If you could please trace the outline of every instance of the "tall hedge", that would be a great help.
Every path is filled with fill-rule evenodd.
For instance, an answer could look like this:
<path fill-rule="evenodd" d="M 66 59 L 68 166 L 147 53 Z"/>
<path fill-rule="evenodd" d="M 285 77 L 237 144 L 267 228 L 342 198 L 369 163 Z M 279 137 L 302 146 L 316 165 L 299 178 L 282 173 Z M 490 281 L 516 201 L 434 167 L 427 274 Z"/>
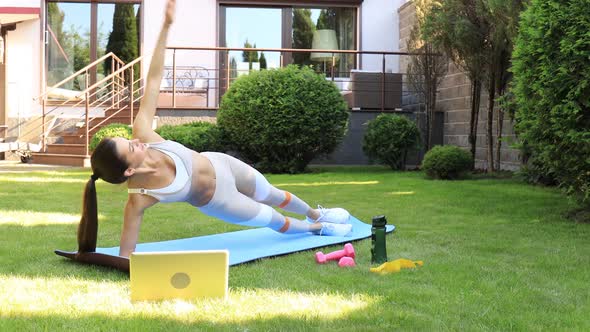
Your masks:
<path fill-rule="evenodd" d="M 188 148 L 198 152 L 213 151 L 223 152 L 224 149 L 218 127 L 212 123 L 195 121 L 197 122 L 193 122 L 179 125 L 164 125 L 158 128 L 156 131 L 162 138 L 180 143 Z"/>
<path fill-rule="evenodd" d="M 555 178 L 567 192 L 575 195 L 590 205 L 590 7 L 587 0 L 558 1 L 554 0 L 532 0 L 528 8 L 522 15 L 519 34 L 513 55 L 514 92 L 516 105 L 516 131 L 523 144 L 531 165 L 543 175 Z"/>
<path fill-rule="evenodd" d="M 345 133 L 348 116 L 346 104 L 335 85 L 306 67 L 300 68 L 293 65 L 284 68 L 253 72 L 236 80 L 223 96 L 217 118 L 217 123 L 225 138 L 244 160 L 255 164 L 262 171 L 281 173 L 295 173 L 304 171 L 309 162 L 318 156 L 332 152 L 342 140 Z"/>

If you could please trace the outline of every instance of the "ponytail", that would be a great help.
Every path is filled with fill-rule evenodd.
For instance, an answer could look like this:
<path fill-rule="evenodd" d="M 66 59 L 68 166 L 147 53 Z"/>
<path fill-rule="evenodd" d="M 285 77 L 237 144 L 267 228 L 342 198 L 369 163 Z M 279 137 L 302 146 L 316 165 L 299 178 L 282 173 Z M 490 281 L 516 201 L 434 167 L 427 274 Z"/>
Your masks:
<path fill-rule="evenodd" d="M 116 142 L 110 138 L 104 138 L 95 149 L 91 157 L 91 164 L 93 173 L 87 183 L 84 190 L 82 210 L 82 214 L 77 233 L 78 247 L 78 253 L 93 252 L 96 250 L 98 226 L 97 197 L 95 183 L 99 176 L 103 180 L 109 183 L 118 184 L 127 181 L 127 177 L 124 174 L 129 165 L 116 151 Z"/>
<path fill-rule="evenodd" d="M 95 182 L 98 177 L 93 174 L 85 187 L 83 199 L 82 216 L 79 224 L 77 237 L 78 241 L 78 253 L 89 252 L 94 252 L 96 248 L 98 227 L 97 198 Z"/>

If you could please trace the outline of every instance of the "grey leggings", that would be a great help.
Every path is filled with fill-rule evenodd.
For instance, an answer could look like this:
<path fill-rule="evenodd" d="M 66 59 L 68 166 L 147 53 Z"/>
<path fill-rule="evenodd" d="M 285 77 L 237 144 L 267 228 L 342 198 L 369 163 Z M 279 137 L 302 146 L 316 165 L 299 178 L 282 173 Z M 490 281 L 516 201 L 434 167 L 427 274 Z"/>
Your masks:
<path fill-rule="evenodd" d="M 199 208 L 204 213 L 228 222 L 247 226 L 266 227 L 284 233 L 291 233 L 306 232 L 310 230 L 308 222 L 284 216 L 270 206 L 277 206 L 287 211 L 305 215 L 310 211 L 309 205 L 291 193 L 278 189 L 271 185 L 262 174 L 252 167 L 237 159 L 225 154 L 213 152 L 203 152 L 202 155 L 209 159 L 215 169 L 216 179 L 216 187 L 214 195 L 208 204 Z"/>

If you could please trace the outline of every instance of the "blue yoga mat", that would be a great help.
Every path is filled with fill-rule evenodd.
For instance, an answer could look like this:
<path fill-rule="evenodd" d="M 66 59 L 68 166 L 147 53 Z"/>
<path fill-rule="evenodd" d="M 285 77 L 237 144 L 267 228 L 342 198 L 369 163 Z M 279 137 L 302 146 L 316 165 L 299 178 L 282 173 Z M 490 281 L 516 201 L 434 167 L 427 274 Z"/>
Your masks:
<path fill-rule="evenodd" d="M 229 265 L 236 265 L 261 258 L 274 256 L 331 245 L 367 238 L 371 236 L 371 225 L 363 222 L 354 217 L 350 217 L 353 229 L 349 235 L 344 237 L 332 236 L 318 236 L 310 233 L 292 234 L 288 235 L 279 233 L 267 228 L 257 228 L 233 232 L 175 240 L 138 244 L 136 248 L 137 252 L 179 251 L 198 250 L 211 250 L 226 249 L 230 252 L 229 259 Z M 97 248 L 95 252 L 118 257 L 119 246 L 109 248 Z M 392 225 L 387 225 L 386 232 L 392 232 L 396 227 Z"/>

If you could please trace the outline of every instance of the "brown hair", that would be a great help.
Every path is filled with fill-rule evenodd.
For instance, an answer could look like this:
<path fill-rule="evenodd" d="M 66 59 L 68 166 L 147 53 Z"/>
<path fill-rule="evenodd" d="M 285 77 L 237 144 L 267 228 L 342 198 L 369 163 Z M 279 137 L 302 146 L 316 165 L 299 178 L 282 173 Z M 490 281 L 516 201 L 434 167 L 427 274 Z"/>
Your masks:
<path fill-rule="evenodd" d="M 82 214 L 77 233 L 78 247 L 78 252 L 94 252 L 96 249 L 98 226 L 97 197 L 95 181 L 100 178 L 109 183 L 117 184 L 125 182 L 128 178 L 123 174 L 129 165 L 117 152 L 115 142 L 109 138 L 105 138 L 98 144 L 91 157 L 91 164 L 93 173 L 90 179 L 85 186 L 83 199 Z"/>

